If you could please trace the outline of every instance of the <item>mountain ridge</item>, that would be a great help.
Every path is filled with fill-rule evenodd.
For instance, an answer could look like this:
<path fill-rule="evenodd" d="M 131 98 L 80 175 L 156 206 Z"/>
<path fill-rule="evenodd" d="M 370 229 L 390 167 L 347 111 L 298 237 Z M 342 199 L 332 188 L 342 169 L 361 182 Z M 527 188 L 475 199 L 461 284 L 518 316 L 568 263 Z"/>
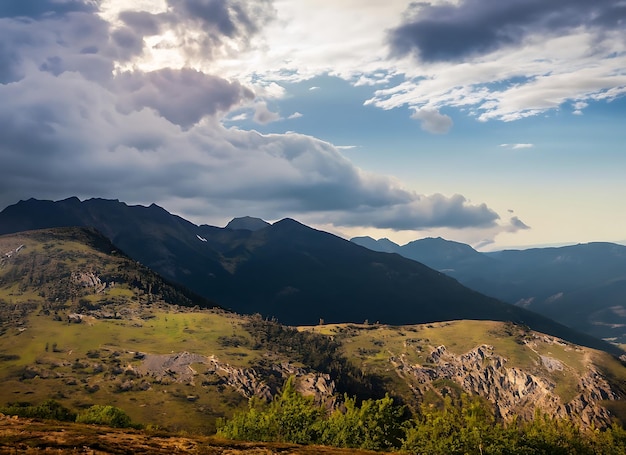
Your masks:
<path fill-rule="evenodd" d="M 315 324 L 322 320 L 329 322 L 362 322 L 366 320 L 392 324 L 406 324 L 458 319 L 505 320 L 527 325 L 539 331 L 618 354 L 622 352 L 615 347 L 573 331 L 542 316 L 501 302 L 464 287 L 457 280 L 397 254 L 377 253 L 328 233 L 314 229 L 288 218 L 256 231 L 227 229 L 204 225 L 198 226 L 159 207 L 129 206 L 118 201 L 94 199 L 81 202 L 75 198 L 56 202 L 31 200 L 23 201 L 0 212 L 0 232 L 66 223 L 90 225 L 100 230 L 126 253 L 170 280 L 177 282 L 216 303 L 239 312 L 258 313 L 291 325 Z"/>
<path fill-rule="evenodd" d="M 537 248 L 481 253 L 466 245 L 444 240 L 420 239 L 394 249 L 396 253 L 428 265 L 455 278 L 468 287 L 506 302 L 530 309 L 593 336 L 626 345 L 626 246 L 608 242 L 595 242 L 557 247 Z M 353 242 L 382 250 L 387 249 L 388 243 L 379 244 L 372 239 L 353 238 Z M 437 248 L 432 247 L 434 243 L 438 243 Z"/>

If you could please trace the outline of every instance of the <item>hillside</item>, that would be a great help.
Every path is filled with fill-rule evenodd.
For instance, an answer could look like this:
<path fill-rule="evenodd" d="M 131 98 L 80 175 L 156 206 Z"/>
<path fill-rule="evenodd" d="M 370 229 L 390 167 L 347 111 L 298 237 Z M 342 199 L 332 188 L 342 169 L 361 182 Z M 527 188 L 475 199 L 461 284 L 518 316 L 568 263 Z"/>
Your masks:
<path fill-rule="evenodd" d="M 76 412 L 95 404 L 109 404 L 125 409 L 135 422 L 176 431 L 211 434 L 217 420 L 247 406 L 248 398 L 271 399 L 288 377 L 295 376 L 299 391 L 331 406 L 344 393 L 362 398 L 381 397 L 387 392 L 414 410 L 423 402 L 437 403 L 444 395 L 464 391 L 490 399 L 502 420 L 516 414 L 527 418 L 535 407 L 579 420 L 583 424 L 604 425 L 624 410 L 626 368 L 606 353 L 585 348 L 510 323 L 489 321 L 463 321 L 401 326 L 374 324 L 331 324 L 303 327 L 298 330 L 255 316 L 242 316 L 219 309 L 201 309 L 193 294 L 170 285 L 114 248 L 105 238 L 92 229 L 66 228 L 18 233 L 0 237 L 0 248 L 6 253 L 0 265 L 0 382 L 0 403 L 40 403 L 50 397 Z"/>
<path fill-rule="evenodd" d="M 467 245 L 438 238 L 427 238 L 414 241 L 401 246 L 384 239 L 377 240 L 367 237 L 356 237 L 353 242 L 376 251 L 390 251 L 420 262 L 453 277 L 466 286 L 509 303 L 535 311 L 582 332 L 620 344 L 626 344 L 626 308 L 623 303 L 626 298 L 626 246 L 616 244 L 599 242 L 554 248 L 535 248 L 524 250 L 508 250 L 489 253 L 480 253 Z"/>
<path fill-rule="evenodd" d="M 95 227 L 133 258 L 170 280 L 177 282 L 210 300 L 240 313 L 258 313 L 291 325 L 314 324 L 322 320 L 329 323 L 366 321 L 393 324 L 410 324 L 461 319 L 513 321 L 578 344 L 606 350 L 618 355 L 622 352 L 615 347 L 569 329 L 537 314 L 509 305 L 466 288 L 450 277 L 399 255 L 374 252 L 328 233 L 313 229 L 288 218 L 257 230 L 219 228 L 205 225 L 197 226 L 156 206 L 129 206 L 118 201 L 94 199 L 81 202 L 76 197 L 56 202 L 30 199 L 8 207 L 0 213 L 0 233 L 47 227 L 75 225 Z"/>

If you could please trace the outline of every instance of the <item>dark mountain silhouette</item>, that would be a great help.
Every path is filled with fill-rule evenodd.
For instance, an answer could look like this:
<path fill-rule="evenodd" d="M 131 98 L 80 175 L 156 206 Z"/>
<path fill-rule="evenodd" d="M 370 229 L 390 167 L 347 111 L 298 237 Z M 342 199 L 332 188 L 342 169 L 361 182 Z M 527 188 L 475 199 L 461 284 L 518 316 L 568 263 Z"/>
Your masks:
<path fill-rule="evenodd" d="M 601 338 L 610 339 L 626 344 L 626 247 L 618 244 L 598 242 L 554 248 L 536 248 L 525 250 L 507 250 L 490 253 L 481 253 L 464 244 L 440 239 L 422 239 L 397 247 L 393 251 L 406 257 L 423 263 L 455 278 L 465 285 L 480 292 L 545 315 L 571 327 Z M 389 243 L 386 239 L 366 241 L 356 237 L 353 242 L 375 249 L 388 249 Z"/>
<path fill-rule="evenodd" d="M 226 228 L 236 230 L 247 230 L 254 231 L 262 229 L 270 225 L 271 224 L 259 218 L 249 217 L 251 216 L 241 217 L 235 218 L 229 222 L 226 226 Z"/>
<path fill-rule="evenodd" d="M 357 244 L 365 247 L 374 251 L 384 252 L 391 253 L 396 252 L 400 249 L 400 245 L 393 242 L 386 238 L 376 240 L 371 237 L 367 236 L 357 237 L 351 239 L 351 241 Z"/>
<path fill-rule="evenodd" d="M 542 316 L 468 289 L 452 278 L 400 255 L 375 252 L 325 232 L 313 229 L 288 218 L 256 231 L 195 225 L 156 206 L 130 206 L 115 200 L 92 199 L 81 202 L 76 197 L 56 202 L 30 199 L 8 207 L 0 213 L 0 234 L 33 229 L 74 225 L 95 227 L 130 256 L 164 276 L 221 305 L 239 312 L 257 312 L 288 324 L 317 324 L 321 318 L 328 322 L 377 322 L 395 324 L 408 324 L 460 319 L 505 320 L 527 325 L 536 330 L 588 346 L 611 350 L 608 344 L 575 332 Z"/>

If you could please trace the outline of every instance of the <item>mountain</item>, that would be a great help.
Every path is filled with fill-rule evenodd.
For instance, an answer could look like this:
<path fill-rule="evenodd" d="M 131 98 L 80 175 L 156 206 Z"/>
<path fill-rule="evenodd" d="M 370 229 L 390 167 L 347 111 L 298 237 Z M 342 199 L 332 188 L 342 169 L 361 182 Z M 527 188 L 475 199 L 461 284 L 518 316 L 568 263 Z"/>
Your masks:
<path fill-rule="evenodd" d="M 536 248 L 525 250 L 507 250 L 490 253 L 481 253 L 464 244 L 445 240 L 428 238 L 415 241 L 393 249 L 397 253 L 446 273 L 472 289 L 499 299 L 537 312 L 590 335 L 626 345 L 626 251 L 626 247 L 618 244 L 598 242 L 554 248 Z M 361 237 L 352 239 L 355 243 L 377 250 L 388 243 L 387 239 L 365 241 Z"/>
<path fill-rule="evenodd" d="M 361 237 L 355 237 L 351 239 L 352 242 L 367 248 L 374 251 L 391 253 L 398 252 L 400 245 L 393 242 L 386 238 L 376 240 L 371 237 L 367 236 Z"/>
<path fill-rule="evenodd" d="M 400 255 L 374 252 L 328 233 L 316 230 L 287 218 L 257 231 L 228 229 L 204 225 L 197 226 L 156 206 L 130 206 L 118 201 L 95 199 L 83 201 L 71 198 L 59 202 L 31 200 L 20 202 L 0 212 L 0 233 L 47 227 L 74 225 L 93 226 L 134 259 L 149 267 L 168 279 L 179 283 L 208 299 L 237 312 L 261 314 L 291 325 L 315 324 L 322 320 L 326 322 L 378 322 L 390 324 L 410 324 L 459 319 L 475 319 L 512 321 L 575 343 L 607 350 L 619 355 L 617 348 L 571 330 L 535 313 L 507 304 L 464 287 L 454 279 Z"/>
<path fill-rule="evenodd" d="M 477 267 L 487 268 L 495 266 L 495 262 L 485 255 L 475 250 L 470 246 L 462 243 L 447 240 L 440 238 L 426 238 L 413 241 L 401 246 L 385 238 L 376 240 L 370 237 L 354 237 L 351 241 L 367 248 L 377 251 L 393 252 L 422 263 L 430 267 L 454 276 L 454 271 L 469 271 Z"/>
<path fill-rule="evenodd" d="M 626 392 L 626 368 L 609 354 L 580 346 L 507 322 L 481 321 L 457 321 L 397 326 L 378 324 L 330 324 L 293 328 L 255 316 L 238 315 L 217 308 L 203 309 L 207 302 L 182 288 L 174 286 L 125 255 L 98 232 L 89 228 L 56 228 L 0 236 L 0 310 L 0 408 L 10 402 L 39 404 L 51 397 L 75 412 L 99 403 L 123 408 L 134 421 L 180 432 L 213 433 L 216 419 L 248 407 L 248 399 L 271 400 L 288 377 L 295 377 L 298 390 L 331 407 L 346 393 L 361 399 L 391 395 L 414 410 L 422 403 L 440 405 L 444 396 L 464 392 L 483 396 L 492 403 L 497 416 L 504 420 L 531 418 L 535 409 L 576 420 L 580 425 L 601 427 L 609 425 L 613 412 L 620 412 Z"/>
<path fill-rule="evenodd" d="M 227 229 L 240 230 L 245 230 L 256 231 L 264 228 L 270 226 L 270 224 L 263 220 L 259 218 L 246 216 L 242 217 L 235 218 L 229 222 L 226 226 Z"/>

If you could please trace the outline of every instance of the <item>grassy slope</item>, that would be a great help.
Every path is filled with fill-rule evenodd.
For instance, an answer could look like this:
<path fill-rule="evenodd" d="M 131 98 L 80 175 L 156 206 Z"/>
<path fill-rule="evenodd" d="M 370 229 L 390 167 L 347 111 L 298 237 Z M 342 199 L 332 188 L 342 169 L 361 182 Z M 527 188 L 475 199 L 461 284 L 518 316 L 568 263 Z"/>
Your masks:
<path fill-rule="evenodd" d="M 120 280 L 121 273 L 137 275 L 134 263 L 122 255 L 114 256 L 94 248 L 94 237 L 67 230 L 62 234 L 52 235 L 48 232 L 18 234 L 0 238 L 0 252 L 7 252 L 24 245 L 18 254 L 0 264 L 0 320 L 3 334 L 0 338 L 0 403 L 17 402 L 39 402 L 51 396 L 70 408 L 79 409 L 94 404 L 109 403 L 125 409 L 135 421 L 202 432 L 210 431 L 216 417 L 232 414 L 233 409 L 245 405 L 246 400 L 235 392 L 216 385 L 151 384 L 151 390 L 139 392 L 117 392 L 117 385 L 134 377 L 115 372 L 141 362 L 133 356 L 136 351 L 163 354 L 185 351 L 205 355 L 216 355 L 220 360 L 236 366 L 246 366 L 261 354 L 244 347 L 223 346 L 218 337 L 236 336 L 249 337 L 241 327 L 246 319 L 219 310 L 191 312 L 183 307 L 168 306 L 159 298 Z M 68 290 L 85 294 L 67 301 L 49 301 L 51 292 L 67 292 L 69 276 L 76 270 L 97 272 L 100 276 L 113 277 L 117 285 L 97 294 L 73 289 Z M 133 313 L 124 319 L 97 319 L 89 316 L 79 324 L 66 322 L 78 298 L 94 303 L 99 302 L 111 311 L 124 309 Z M 191 395 L 199 397 L 193 404 L 186 399 Z M 43 288 L 47 296 L 40 295 Z"/>
<path fill-rule="evenodd" d="M 502 322 L 466 320 L 407 326 L 399 326 L 340 324 L 310 327 L 302 327 L 301 330 L 310 330 L 334 336 L 341 341 L 345 354 L 364 366 L 367 371 L 385 376 L 392 382 L 398 382 L 394 374 L 390 374 L 389 357 L 403 357 L 411 363 L 423 365 L 427 363 L 427 357 L 436 346 L 445 345 L 450 352 L 458 355 L 463 354 L 480 345 L 484 344 L 493 346 L 494 353 L 507 359 L 507 366 L 519 368 L 546 376 L 546 371 L 541 366 L 541 355 L 557 359 L 565 365 L 563 371 L 554 371 L 548 374 L 557 385 L 556 392 L 565 402 L 574 397 L 579 376 L 585 372 L 591 361 L 610 377 L 615 384 L 626 384 L 626 368 L 618 361 L 606 353 L 565 343 L 555 338 L 531 332 L 517 326 Z M 522 339 L 532 337 L 532 343 L 521 343 Z"/>

